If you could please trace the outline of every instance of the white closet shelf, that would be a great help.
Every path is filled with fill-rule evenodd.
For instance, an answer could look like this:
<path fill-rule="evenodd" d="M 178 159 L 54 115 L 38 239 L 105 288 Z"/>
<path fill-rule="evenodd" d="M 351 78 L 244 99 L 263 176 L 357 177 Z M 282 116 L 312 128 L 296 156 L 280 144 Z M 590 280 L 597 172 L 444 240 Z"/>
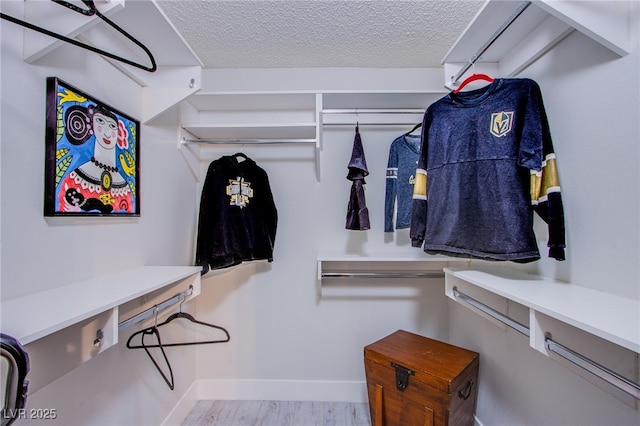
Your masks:
<path fill-rule="evenodd" d="M 201 159 L 208 159 L 206 145 L 225 144 L 251 144 L 290 143 L 290 145 L 308 144 L 315 146 L 316 179 L 321 180 L 320 176 L 324 126 L 354 126 L 357 121 L 362 125 L 392 127 L 414 125 L 421 121 L 427 107 L 446 93 L 442 88 L 430 90 L 404 91 L 400 90 L 364 91 L 337 90 L 331 91 L 316 90 L 281 91 L 202 91 L 191 95 L 180 104 L 180 117 L 182 132 L 178 145 L 178 149 L 189 143 L 196 143 L 200 146 L 184 157 L 197 180 L 201 179 Z M 334 110 L 346 108 L 352 112 L 336 114 Z"/>
<path fill-rule="evenodd" d="M 629 32 L 629 1 L 588 1 L 536 0 L 529 2 L 518 0 L 487 0 L 473 20 L 442 60 L 445 70 L 445 84 L 449 87 L 453 87 L 450 79 L 471 62 L 476 64 L 476 69 L 469 69 L 458 81 L 473 72 L 485 72 L 498 76 L 508 77 L 516 75 L 536 60 L 574 30 L 579 31 L 618 55 L 623 56 L 629 54 L 631 43 Z M 514 12 L 525 8 L 513 21 Z M 505 23 L 509 23 L 503 33 L 499 31 Z"/>
<path fill-rule="evenodd" d="M 127 302 L 197 274 L 198 281 L 201 268 L 188 266 L 146 266 L 71 284 L 38 293 L 4 301 L 1 306 L 2 332 L 12 336 L 25 345 L 52 334 L 65 328 L 114 309 Z M 118 314 L 111 318 L 117 330 Z M 191 297 L 195 296 L 200 291 L 197 287 Z M 117 334 L 113 339 L 117 341 Z"/>
<path fill-rule="evenodd" d="M 640 354 L 640 301 L 630 299 L 578 285 L 558 281 L 505 268 L 485 268 L 481 269 L 459 268 L 445 268 L 447 296 L 455 300 L 452 287 L 465 283 L 473 285 L 527 307 L 532 321 L 537 320 L 536 313 L 540 313 Z M 541 336 L 532 336 L 531 346 L 543 352 Z M 534 333 L 538 327 L 532 323 L 529 327 Z"/>
<path fill-rule="evenodd" d="M 420 249 L 415 249 L 415 253 L 396 252 L 355 254 L 331 252 L 320 253 L 317 257 L 317 279 L 321 283 L 323 279 L 346 278 L 385 278 L 389 279 L 408 278 L 444 278 L 443 268 L 453 264 L 462 265 L 466 260 L 457 260 L 450 257 L 424 254 Z"/>
<path fill-rule="evenodd" d="M 209 124 L 183 125 L 183 129 L 199 139 L 205 140 L 226 139 L 271 139 L 316 138 L 316 122 L 304 122 L 302 123 L 281 123 L 267 124 L 263 123 L 245 124 Z"/>

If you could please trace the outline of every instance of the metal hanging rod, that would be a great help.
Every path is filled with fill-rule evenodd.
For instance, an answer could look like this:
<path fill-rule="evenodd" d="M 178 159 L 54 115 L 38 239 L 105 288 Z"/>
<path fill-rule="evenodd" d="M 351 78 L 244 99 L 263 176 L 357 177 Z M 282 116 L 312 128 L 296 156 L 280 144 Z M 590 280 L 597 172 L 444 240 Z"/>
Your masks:
<path fill-rule="evenodd" d="M 363 122 L 358 122 L 358 126 L 404 126 L 404 127 L 413 125 L 415 123 L 407 122 L 402 123 L 396 122 L 375 122 L 371 123 Z M 355 123 L 323 123 L 323 126 L 351 126 L 351 127 L 355 126 Z"/>
<path fill-rule="evenodd" d="M 551 333 L 545 333 L 545 345 L 546 349 L 555 353 L 593 374 L 635 398 L 640 400 L 640 385 L 595 362 L 568 348 L 552 340 Z"/>
<path fill-rule="evenodd" d="M 545 335 L 545 347 L 546 349 L 559 355 L 619 389 L 637 399 L 640 399 L 640 385 L 632 381 L 568 348 L 552 340 L 551 335 L 548 331 Z M 461 292 L 454 286 L 452 290 L 455 297 L 461 299 L 490 316 L 513 328 L 526 336 L 530 335 L 529 328 L 507 316 L 485 305 L 471 297 Z"/>
<path fill-rule="evenodd" d="M 451 84 L 455 85 L 465 72 L 467 72 L 493 44 L 515 20 L 531 5 L 531 1 L 523 1 L 516 9 L 503 23 L 483 46 L 478 49 L 474 55 L 470 57 L 468 62 L 456 75 L 451 77 Z"/>
<path fill-rule="evenodd" d="M 426 107 L 421 109 L 419 108 L 390 109 L 362 109 L 358 108 L 352 109 L 326 109 L 322 110 L 322 114 L 422 114 L 426 111 Z"/>
<path fill-rule="evenodd" d="M 496 319 L 528 337 L 530 334 L 528 327 L 509 317 L 497 311 L 469 296 L 459 291 L 455 285 L 452 290 L 455 297 L 461 299 L 480 310 L 486 314 Z"/>
<path fill-rule="evenodd" d="M 321 278 L 385 278 L 389 279 L 404 278 L 444 278 L 444 273 L 442 272 L 409 273 L 401 272 L 396 273 L 392 272 L 321 272 Z"/>
<path fill-rule="evenodd" d="M 179 142 L 182 144 L 221 144 L 219 145 L 230 144 L 315 144 L 317 139 L 290 138 L 292 139 L 282 138 L 276 138 L 272 139 L 264 138 L 260 139 L 242 138 L 236 139 L 193 139 L 191 140 L 183 139 Z"/>
<path fill-rule="evenodd" d="M 163 301 L 146 310 L 139 313 L 123 321 L 118 324 L 118 331 L 120 332 L 130 327 L 158 314 L 160 312 L 178 303 L 182 302 L 193 293 L 193 287 L 189 285 L 189 289 L 175 295 L 170 298 Z"/>

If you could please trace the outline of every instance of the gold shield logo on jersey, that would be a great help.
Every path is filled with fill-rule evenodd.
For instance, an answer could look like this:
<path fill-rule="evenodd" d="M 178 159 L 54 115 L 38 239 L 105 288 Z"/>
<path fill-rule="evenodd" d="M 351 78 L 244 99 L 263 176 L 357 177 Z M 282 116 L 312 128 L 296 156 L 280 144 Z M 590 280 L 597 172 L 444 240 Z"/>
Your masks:
<path fill-rule="evenodd" d="M 512 112 L 500 111 L 502 112 L 494 113 L 491 116 L 491 126 L 490 131 L 494 136 L 499 137 L 505 136 L 507 134 L 512 130 L 513 118 L 514 113 Z"/>

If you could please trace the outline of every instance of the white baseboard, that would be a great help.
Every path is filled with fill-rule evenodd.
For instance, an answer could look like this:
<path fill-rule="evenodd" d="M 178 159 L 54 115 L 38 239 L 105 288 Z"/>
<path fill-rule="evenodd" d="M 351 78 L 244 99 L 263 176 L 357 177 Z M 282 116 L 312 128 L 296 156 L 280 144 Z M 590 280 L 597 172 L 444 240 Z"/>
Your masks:
<path fill-rule="evenodd" d="M 198 399 L 198 388 L 197 381 L 194 381 L 188 389 L 162 423 L 162 426 L 166 426 L 181 425 L 184 420 L 196 404 Z"/>
<path fill-rule="evenodd" d="M 206 379 L 197 381 L 197 400 L 273 400 L 296 401 L 330 401 L 367 402 L 366 382 L 362 381 L 310 381 L 288 380 L 264 380 Z"/>

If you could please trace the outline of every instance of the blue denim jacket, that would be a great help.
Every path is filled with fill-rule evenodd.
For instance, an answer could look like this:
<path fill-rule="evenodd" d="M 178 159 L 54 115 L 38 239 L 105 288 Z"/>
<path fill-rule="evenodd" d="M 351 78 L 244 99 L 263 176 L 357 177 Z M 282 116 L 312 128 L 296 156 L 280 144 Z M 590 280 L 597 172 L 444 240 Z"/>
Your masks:
<path fill-rule="evenodd" d="M 468 92 L 450 93 L 430 106 L 424 115 L 421 151 L 414 188 L 411 228 L 412 246 L 423 248 L 426 253 L 492 260 L 508 260 L 518 262 L 530 262 L 540 258 L 533 226 L 533 211 L 547 222 L 549 231 L 549 256 L 564 261 L 565 236 L 563 208 L 551 136 L 539 86 L 532 79 L 495 79 L 490 85 Z"/>

